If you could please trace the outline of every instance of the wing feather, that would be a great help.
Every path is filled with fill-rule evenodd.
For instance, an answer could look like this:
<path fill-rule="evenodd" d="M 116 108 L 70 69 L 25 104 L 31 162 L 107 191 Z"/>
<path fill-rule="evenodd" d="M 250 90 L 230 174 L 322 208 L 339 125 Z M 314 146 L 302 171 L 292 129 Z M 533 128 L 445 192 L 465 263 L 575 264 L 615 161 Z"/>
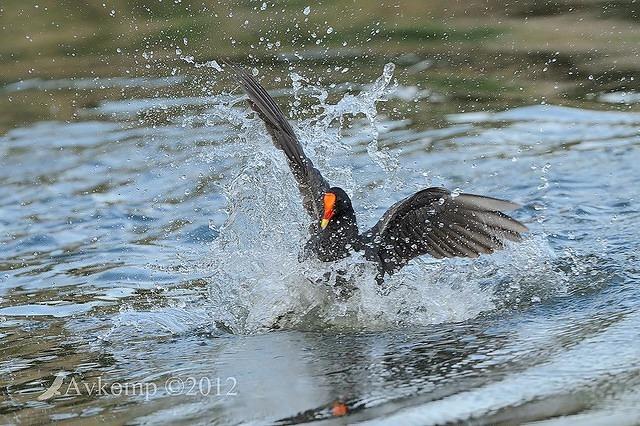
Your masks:
<path fill-rule="evenodd" d="M 464 204 L 469 209 L 491 211 L 511 211 L 521 207 L 519 204 L 509 201 L 489 197 L 470 194 L 461 194 L 457 197 L 455 197 L 457 201 Z"/>
<path fill-rule="evenodd" d="M 429 254 L 435 258 L 452 257 L 477 257 L 481 254 L 489 254 L 504 247 L 504 240 L 520 241 L 522 232 L 528 231 L 526 226 L 499 210 L 512 210 L 520 206 L 515 203 L 499 199 L 470 194 L 461 194 L 454 196 L 445 188 L 427 188 L 395 204 L 387 211 L 376 225 L 364 234 L 363 238 L 368 248 L 374 250 L 381 261 L 383 270 L 387 273 L 394 273 L 412 259 L 420 255 Z"/>
<path fill-rule="evenodd" d="M 263 121 L 276 147 L 284 152 L 302 195 L 304 207 L 313 218 L 319 218 L 322 214 L 322 195 L 329 189 L 329 185 L 318 170 L 314 166 L 311 160 L 305 155 L 304 151 L 291 126 L 283 113 L 274 100 L 264 88 L 253 76 L 236 66 L 227 64 L 234 72 L 238 80 L 249 99 L 249 105 Z"/>

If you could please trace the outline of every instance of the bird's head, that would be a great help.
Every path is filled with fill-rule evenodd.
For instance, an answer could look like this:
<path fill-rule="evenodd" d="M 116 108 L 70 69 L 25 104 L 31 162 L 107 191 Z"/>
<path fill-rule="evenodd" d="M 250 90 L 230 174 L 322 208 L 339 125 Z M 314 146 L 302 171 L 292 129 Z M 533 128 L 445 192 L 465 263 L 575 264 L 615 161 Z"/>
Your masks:
<path fill-rule="evenodd" d="M 329 225 L 330 221 L 336 217 L 340 217 L 346 213 L 351 213 L 353 210 L 350 199 L 344 190 L 338 187 L 333 187 L 324 193 L 323 198 L 323 209 L 324 209 L 320 224 L 321 229 L 325 229 Z"/>

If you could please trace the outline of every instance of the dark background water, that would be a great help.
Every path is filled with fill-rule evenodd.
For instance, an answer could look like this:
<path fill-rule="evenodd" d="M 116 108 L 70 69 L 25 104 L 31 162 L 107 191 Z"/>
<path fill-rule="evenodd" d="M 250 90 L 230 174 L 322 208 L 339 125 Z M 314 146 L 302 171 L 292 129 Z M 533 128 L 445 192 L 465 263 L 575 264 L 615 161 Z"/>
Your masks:
<path fill-rule="evenodd" d="M 0 4 L 0 295 L 0 418 L 2 423 L 90 422 L 113 423 L 292 423 L 325 419 L 337 423 L 434 424 L 466 422 L 489 424 L 546 419 L 548 424 L 596 421 L 636 425 L 640 370 L 638 260 L 640 93 L 638 5 L 634 2 L 364 2 L 87 2 L 8 2 Z M 352 301 L 337 302 L 330 289 L 310 283 L 324 266 L 297 262 L 306 222 L 291 176 L 260 125 L 241 104 L 228 104 L 241 95 L 235 83 L 211 61 L 224 57 L 253 68 L 292 117 L 307 151 L 331 180 L 350 191 L 362 222 L 370 225 L 391 203 L 429 184 L 512 199 L 525 206 L 515 214 L 532 229 L 523 244 L 473 262 L 420 260 L 395 277 L 386 295 L 364 282 Z M 81 386 L 99 383 L 144 384 L 148 392 L 90 394 Z M 334 400 L 348 405 L 351 416 L 332 419 Z M 37 399 L 62 376 L 61 395 Z M 79 395 L 69 391 L 71 380 L 81 385 Z M 278 318 L 283 330 L 267 332 Z"/>

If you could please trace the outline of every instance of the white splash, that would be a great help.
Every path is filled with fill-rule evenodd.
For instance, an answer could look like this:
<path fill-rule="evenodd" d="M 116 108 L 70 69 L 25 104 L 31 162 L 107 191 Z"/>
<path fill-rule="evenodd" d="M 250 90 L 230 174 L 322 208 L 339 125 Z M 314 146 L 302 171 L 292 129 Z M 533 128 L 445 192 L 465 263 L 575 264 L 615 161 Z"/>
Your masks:
<path fill-rule="evenodd" d="M 224 121 L 236 128 L 226 143 L 214 146 L 205 158 L 215 168 L 226 172 L 219 188 L 228 201 L 225 221 L 216 240 L 210 243 L 205 261 L 193 267 L 208 270 L 210 277 L 208 313 L 218 322 L 235 333 L 248 334 L 279 328 L 325 329 L 333 327 L 343 329 L 378 329 L 465 320 L 496 308 L 495 285 L 487 283 L 486 277 L 509 279 L 509 274 L 517 273 L 521 284 L 550 255 L 540 247 L 545 242 L 535 241 L 521 253 L 533 262 L 516 270 L 509 266 L 511 254 L 493 256 L 480 261 L 419 259 L 388 279 L 383 289 L 374 282 L 375 268 L 357 253 L 339 262 L 299 261 L 299 254 L 307 239 L 310 219 L 303 210 L 297 187 L 281 153 L 274 148 L 260 120 L 249 116 L 247 107 L 240 108 L 237 99 L 227 103 L 222 102 L 207 111 L 207 122 L 215 126 Z M 367 150 L 370 160 L 385 170 L 398 170 L 397 160 L 377 146 L 376 105 L 389 93 L 394 64 L 387 64 L 383 74 L 374 84 L 357 95 L 345 94 L 336 104 L 327 104 L 327 92 L 321 88 L 306 87 L 319 102 L 317 117 L 299 123 L 296 130 L 309 156 L 331 181 L 347 182 L 347 189 L 353 192 L 367 193 L 370 182 L 357 181 L 348 168 L 337 169 L 326 159 L 340 153 L 349 155 L 350 147 L 340 142 L 344 116 L 364 115 L 374 137 Z M 335 287 L 335 273 L 340 270 L 358 287 L 346 301 Z M 307 80 L 296 74 L 292 74 L 296 97 Z"/>

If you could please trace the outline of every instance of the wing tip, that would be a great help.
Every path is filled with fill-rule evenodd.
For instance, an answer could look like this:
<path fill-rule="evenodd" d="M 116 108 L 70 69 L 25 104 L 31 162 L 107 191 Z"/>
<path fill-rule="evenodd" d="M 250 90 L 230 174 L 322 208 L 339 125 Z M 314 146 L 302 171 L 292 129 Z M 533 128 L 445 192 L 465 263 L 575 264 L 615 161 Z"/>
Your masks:
<path fill-rule="evenodd" d="M 466 208 L 476 210 L 512 211 L 521 208 L 521 204 L 512 201 L 500 199 L 492 197 L 473 194 L 463 193 L 455 197 L 456 201 L 463 204 Z"/>

